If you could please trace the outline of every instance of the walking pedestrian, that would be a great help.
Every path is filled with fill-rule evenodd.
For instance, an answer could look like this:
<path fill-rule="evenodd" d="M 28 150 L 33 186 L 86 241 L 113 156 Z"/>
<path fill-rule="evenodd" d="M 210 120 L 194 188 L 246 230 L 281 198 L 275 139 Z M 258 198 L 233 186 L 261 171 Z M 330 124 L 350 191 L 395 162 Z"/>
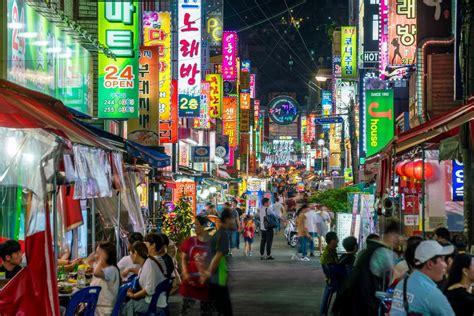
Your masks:
<path fill-rule="evenodd" d="M 229 255 L 232 256 L 232 249 L 239 249 L 240 247 L 240 232 L 242 231 L 240 219 L 241 212 L 242 212 L 238 206 L 238 203 L 236 199 L 232 199 L 232 226 L 230 230 L 230 239 L 231 241 L 230 246 L 230 250 Z"/>
<path fill-rule="evenodd" d="M 318 237 L 317 228 L 317 214 L 313 207 L 312 207 L 307 211 L 306 216 L 306 225 L 308 232 L 310 236 L 309 241 L 309 247 L 310 257 L 314 257 L 315 246 L 314 239 Z"/>
<path fill-rule="evenodd" d="M 322 206 L 318 205 L 316 207 L 318 211 L 317 214 L 316 221 L 318 237 L 319 248 L 320 254 L 322 253 L 323 245 L 323 238 L 328 233 L 329 229 L 331 218 L 329 214 L 326 210 L 324 210 Z"/>
<path fill-rule="evenodd" d="M 274 194 L 274 203 L 272 206 L 272 210 L 278 220 L 278 226 L 275 230 L 278 232 L 280 232 L 282 224 L 284 220 L 285 209 L 282 203 L 281 202 L 282 198 L 278 194 Z"/>
<path fill-rule="evenodd" d="M 251 215 L 246 215 L 245 219 L 244 220 L 244 230 L 245 250 L 245 255 L 248 256 L 252 256 L 252 245 L 255 234 L 255 224 L 253 220 L 253 216 Z"/>
<path fill-rule="evenodd" d="M 228 274 L 227 261 L 226 257 L 229 252 L 229 240 L 227 231 L 232 227 L 233 223 L 232 210 L 229 208 L 224 208 L 218 220 L 218 229 L 212 237 L 210 241 L 210 256 L 211 260 L 208 269 L 204 271 L 203 270 L 200 281 L 202 285 L 209 280 L 210 297 L 214 300 L 216 309 L 219 315 L 228 316 L 232 316 L 232 309 L 228 284 Z"/>
<path fill-rule="evenodd" d="M 259 211 L 260 225 L 260 230 L 262 234 L 261 239 L 260 248 L 261 260 L 273 260 L 275 259 L 271 256 L 271 252 L 274 234 L 274 229 L 265 227 L 265 216 L 275 216 L 270 206 L 270 202 L 268 198 L 262 198 L 262 207 Z M 266 251 L 266 257 L 265 254 L 265 249 Z"/>
<path fill-rule="evenodd" d="M 309 210 L 308 205 L 303 205 L 298 212 L 297 221 L 297 227 L 298 239 L 299 251 L 301 254 L 301 260 L 304 261 L 311 261 L 307 256 L 307 250 L 309 242 L 311 237 L 308 230 L 307 219 L 306 215 Z"/>
<path fill-rule="evenodd" d="M 420 242 L 415 251 L 415 271 L 411 274 L 406 276 L 395 288 L 390 315 L 394 316 L 411 315 L 433 315 L 454 316 L 455 314 L 448 300 L 437 286 L 435 282 L 441 281 L 446 270 L 447 265 L 443 257 L 450 254 L 455 250 L 452 245 L 443 247 L 437 241 L 430 240 Z"/>

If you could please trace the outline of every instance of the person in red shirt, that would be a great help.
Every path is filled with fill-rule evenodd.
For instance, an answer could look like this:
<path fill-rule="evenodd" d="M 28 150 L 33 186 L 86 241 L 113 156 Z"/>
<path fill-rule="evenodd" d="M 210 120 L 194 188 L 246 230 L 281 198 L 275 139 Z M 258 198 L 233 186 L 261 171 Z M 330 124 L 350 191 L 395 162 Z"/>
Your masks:
<path fill-rule="evenodd" d="M 252 216 L 251 215 L 247 215 L 244 220 L 244 229 L 245 249 L 245 254 L 246 256 L 250 256 L 252 255 L 251 248 L 255 234 L 255 224 Z"/>
<path fill-rule="evenodd" d="M 200 282 L 200 278 L 207 267 L 209 260 L 210 251 L 209 246 L 209 235 L 206 228 L 210 226 L 210 221 L 204 216 L 200 215 L 195 218 L 195 230 L 196 236 L 192 236 L 185 240 L 180 247 L 181 255 L 182 277 L 182 282 L 180 286 L 179 293 L 183 298 L 181 311 L 181 315 L 192 315 L 192 308 L 196 301 L 200 301 L 201 316 L 212 315 L 213 303 L 209 296 L 209 286 L 207 283 L 203 284 Z"/>

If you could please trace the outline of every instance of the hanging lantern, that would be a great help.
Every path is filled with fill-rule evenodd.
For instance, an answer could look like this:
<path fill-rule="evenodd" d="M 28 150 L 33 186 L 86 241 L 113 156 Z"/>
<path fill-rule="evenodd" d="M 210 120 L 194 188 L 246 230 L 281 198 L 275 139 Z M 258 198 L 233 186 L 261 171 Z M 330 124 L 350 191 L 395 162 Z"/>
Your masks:
<path fill-rule="evenodd" d="M 414 172 L 415 162 L 414 161 L 410 161 L 403 165 L 402 169 L 402 173 L 403 173 L 405 177 L 414 178 Z"/>
<path fill-rule="evenodd" d="M 403 166 L 407 163 L 408 163 L 407 161 L 403 161 L 398 163 L 397 163 L 395 167 L 396 174 L 398 174 L 398 175 L 403 177 L 406 175 L 403 172 Z"/>
<path fill-rule="evenodd" d="M 415 160 L 414 171 L 414 175 L 413 177 L 418 180 L 421 180 L 423 176 L 423 162 L 420 160 L 416 161 Z M 424 170 L 425 180 L 428 180 L 432 178 L 433 178 L 435 170 L 434 171 L 434 166 L 430 163 L 425 161 L 424 165 L 425 171 Z"/>

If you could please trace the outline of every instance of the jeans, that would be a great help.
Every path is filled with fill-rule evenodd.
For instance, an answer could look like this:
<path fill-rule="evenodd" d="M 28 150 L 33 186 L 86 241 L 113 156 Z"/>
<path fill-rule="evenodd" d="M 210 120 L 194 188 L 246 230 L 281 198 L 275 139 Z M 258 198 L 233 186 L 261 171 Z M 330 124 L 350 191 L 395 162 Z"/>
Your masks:
<path fill-rule="evenodd" d="M 261 256 L 263 256 L 265 252 L 265 248 L 266 250 L 267 257 L 271 255 L 271 251 L 273 240 L 274 233 L 273 229 L 269 229 L 271 230 L 262 230 L 261 232 L 262 234 L 260 246 L 260 252 Z"/>
<path fill-rule="evenodd" d="M 122 315 L 127 316 L 133 316 L 138 314 L 136 313 L 144 313 L 148 311 L 149 303 L 145 303 L 145 298 L 141 298 L 143 299 L 137 300 L 131 299 L 131 300 L 127 302 L 123 311 L 122 310 Z"/>
<path fill-rule="evenodd" d="M 307 256 L 308 243 L 310 245 L 311 241 L 309 237 L 303 236 L 304 237 L 299 237 L 298 240 L 300 252 L 304 258 L 305 257 Z"/>
<path fill-rule="evenodd" d="M 216 309 L 219 316 L 231 316 L 233 315 L 231 303 L 229 290 L 227 286 L 221 286 L 211 283 L 209 286 L 210 297 L 214 300 Z"/>
<path fill-rule="evenodd" d="M 319 235 L 315 232 L 310 232 L 309 234 L 311 235 L 311 239 L 309 241 L 310 254 L 314 254 L 315 248 L 314 238 L 315 238 Z"/>
<path fill-rule="evenodd" d="M 192 314 L 192 308 L 193 306 L 197 301 L 193 299 L 187 298 L 183 298 L 181 310 L 181 316 L 187 316 Z M 213 308 L 213 303 L 210 301 L 200 301 L 200 315 L 203 316 L 212 316 Z"/>
<path fill-rule="evenodd" d="M 231 242 L 230 247 L 231 249 L 235 248 L 239 249 L 240 243 L 240 235 L 238 231 L 237 230 L 235 230 L 230 231 L 230 238 Z"/>

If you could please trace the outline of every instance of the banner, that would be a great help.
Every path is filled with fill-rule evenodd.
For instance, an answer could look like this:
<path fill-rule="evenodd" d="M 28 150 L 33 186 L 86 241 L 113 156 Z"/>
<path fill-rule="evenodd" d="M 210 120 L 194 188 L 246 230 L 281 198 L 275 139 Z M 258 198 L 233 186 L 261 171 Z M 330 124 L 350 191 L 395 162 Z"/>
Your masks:
<path fill-rule="evenodd" d="M 259 99 L 255 99 L 254 102 L 254 128 L 256 131 L 259 127 L 259 123 L 260 105 L 260 101 Z"/>
<path fill-rule="evenodd" d="M 141 46 L 140 49 L 139 70 L 138 74 L 139 78 L 139 97 L 138 101 L 139 107 L 139 119 L 128 119 L 128 139 L 145 146 L 159 146 L 159 141 L 158 127 L 159 121 L 159 111 L 158 107 L 159 97 L 158 82 L 159 60 L 159 50 L 158 46 L 148 47 Z"/>
<path fill-rule="evenodd" d="M 250 131 L 250 107 L 251 109 L 250 102 L 250 93 L 241 93 L 240 96 L 240 131 L 245 133 Z"/>
<path fill-rule="evenodd" d="M 191 2 L 188 0 L 178 0 L 178 41 L 179 45 L 178 64 L 178 72 L 179 76 L 178 83 L 179 113 L 179 117 L 199 117 L 199 110 L 201 91 L 201 8 L 201 0 L 195 0 Z"/>
<path fill-rule="evenodd" d="M 368 0 L 364 0 L 364 7 L 363 30 L 364 35 L 363 38 L 363 56 L 364 68 L 378 68 L 379 54 L 379 1 Z"/>
<path fill-rule="evenodd" d="M 464 191 L 464 174 L 463 163 L 458 161 L 459 160 L 453 160 L 452 163 L 452 200 L 455 201 L 463 201 Z"/>
<path fill-rule="evenodd" d="M 171 27 L 170 12 L 165 12 L 145 11 L 143 14 L 143 21 L 144 43 L 145 46 L 157 46 L 159 50 L 159 85 L 154 86 L 154 89 L 159 88 L 159 110 L 160 120 L 169 120 L 171 116 Z"/>
<path fill-rule="evenodd" d="M 256 95 L 256 74 L 250 74 L 250 97 L 253 99 L 255 99 Z"/>
<path fill-rule="evenodd" d="M 98 2 L 98 38 L 100 43 L 102 43 L 114 54 L 115 58 L 110 58 L 103 53 L 99 53 L 98 60 L 98 118 L 119 119 L 137 118 L 139 114 L 137 101 L 138 96 L 139 28 L 138 21 L 139 15 L 138 8 L 139 10 L 138 1 L 119 1 L 112 0 L 107 2 L 101 1 Z"/>
<path fill-rule="evenodd" d="M 223 0 L 208 0 L 206 8 L 207 16 L 207 28 L 206 26 L 207 34 L 207 39 L 209 43 L 210 53 L 210 57 L 221 55 L 222 47 L 223 18 Z"/>
<path fill-rule="evenodd" d="M 6 43 L 6 75 L 8 80 L 22 86 L 51 96 L 60 100 L 68 107 L 84 114 L 92 116 L 93 100 L 92 60 L 89 51 L 82 47 L 78 41 L 53 23 L 50 22 L 33 8 L 26 4 L 24 0 L 3 0 L 6 4 L 6 14 L 7 20 L 4 31 Z"/>
<path fill-rule="evenodd" d="M 210 84 L 210 94 L 209 109 L 209 113 L 211 118 L 221 118 L 222 112 L 221 114 L 222 104 L 222 95 L 223 89 L 222 74 L 207 74 L 206 79 Z"/>
<path fill-rule="evenodd" d="M 181 197 L 185 197 L 188 201 L 193 209 L 194 214 L 196 214 L 196 183 L 191 179 L 180 179 L 175 182 L 176 186 L 174 190 L 173 191 L 173 201 L 175 205 L 176 205 Z"/>
<path fill-rule="evenodd" d="M 356 79 L 357 75 L 357 39 L 356 37 L 357 31 L 356 27 L 352 26 L 343 26 L 341 29 L 341 56 L 342 78 Z"/>
<path fill-rule="evenodd" d="M 377 153 L 386 146 L 386 145 L 394 136 L 394 109 L 393 90 L 366 90 L 366 123 L 365 127 L 366 131 L 366 142 L 367 148 L 366 153 L 366 157 L 369 157 Z"/>
<path fill-rule="evenodd" d="M 413 0 L 402 1 L 396 0 L 389 0 L 388 33 L 388 45 L 389 59 L 388 61 L 390 65 L 405 65 L 414 64 L 416 60 L 416 50 L 417 40 L 416 35 L 417 31 L 416 4 L 417 1 Z"/>
<path fill-rule="evenodd" d="M 238 130 L 238 111 L 237 96 L 229 96 L 223 98 L 223 118 L 222 116 L 223 124 L 223 134 L 229 136 L 229 148 L 236 148 L 238 144 L 238 140 L 237 136 Z"/>
<path fill-rule="evenodd" d="M 210 83 L 207 81 L 202 81 L 201 88 L 202 92 L 201 97 L 200 114 L 199 118 L 194 118 L 194 122 L 193 127 L 197 129 L 208 129 L 212 126 L 211 125 L 209 114 L 210 89 Z"/>
<path fill-rule="evenodd" d="M 222 72 L 223 80 L 234 81 L 237 79 L 237 54 L 238 36 L 236 32 L 230 31 L 224 31 L 223 34 L 222 57 Z"/>
<path fill-rule="evenodd" d="M 160 144 L 169 143 L 177 143 L 178 141 L 178 97 L 177 88 L 178 84 L 177 80 L 172 80 L 171 103 L 171 116 L 169 120 L 160 120 L 160 126 L 159 130 L 160 134 Z"/>

